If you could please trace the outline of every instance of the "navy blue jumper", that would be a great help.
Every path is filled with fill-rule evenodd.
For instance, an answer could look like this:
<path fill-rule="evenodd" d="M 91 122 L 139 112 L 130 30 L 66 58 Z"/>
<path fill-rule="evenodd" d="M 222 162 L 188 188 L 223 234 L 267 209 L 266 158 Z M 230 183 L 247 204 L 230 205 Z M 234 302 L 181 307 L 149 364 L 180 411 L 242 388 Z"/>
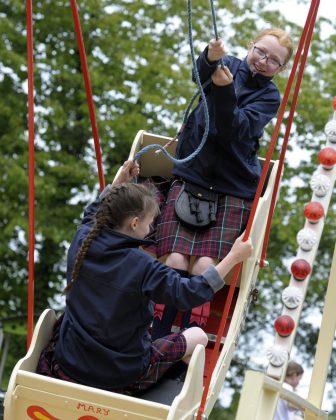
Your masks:
<path fill-rule="evenodd" d="M 149 363 L 151 340 L 149 328 L 153 318 L 153 301 L 170 305 L 186 310 L 213 299 L 214 293 L 224 286 L 224 282 L 213 265 L 201 275 L 190 278 L 183 278 L 174 270 L 161 263 L 138 247 L 153 242 L 146 240 L 140 240 L 115 231 L 105 226 L 100 233 L 93 241 L 84 259 L 77 278 L 74 282 L 67 296 L 65 312 L 60 331 L 60 336 L 55 348 L 55 357 L 61 368 L 72 378 L 83 384 L 108 390 L 119 389 L 132 383 L 143 374 Z M 68 282 L 70 277 L 78 249 L 92 226 L 98 200 L 86 209 L 82 223 L 78 228 L 68 252 Z"/>
<path fill-rule="evenodd" d="M 224 63 L 234 76 L 232 83 L 226 86 L 218 86 L 212 83 L 205 89 L 205 93 L 208 106 L 210 121 L 209 134 L 202 150 L 195 158 L 186 163 L 175 165 L 173 171 L 174 175 L 216 192 L 230 195 L 245 199 L 253 199 L 261 173 L 261 169 L 257 156 L 259 141 L 263 134 L 263 129 L 276 114 L 280 103 L 280 94 L 271 77 L 266 77 L 259 73 L 253 74 L 250 70 L 246 60 L 241 60 L 232 56 L 224 56 Z M 176 157 L 183 158 L 191 154 L 200 144 L 205 128 L 205 120 L 202 99 L 189 117 L 177 144 Z M 197 60 L 197 66 L 202 84 L 209 79 L 219 62 L 210 63 L 207 59 L 208 46 Z"/>

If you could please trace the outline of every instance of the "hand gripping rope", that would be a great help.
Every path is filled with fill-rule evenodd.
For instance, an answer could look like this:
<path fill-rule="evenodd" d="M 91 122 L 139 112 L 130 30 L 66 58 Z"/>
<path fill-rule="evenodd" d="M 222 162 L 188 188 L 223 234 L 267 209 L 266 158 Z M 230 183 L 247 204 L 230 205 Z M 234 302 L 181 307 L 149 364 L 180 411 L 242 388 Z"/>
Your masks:
<path fill-rule="evenodd" d="M 163 146 L 159 144 L 154 144 L 148 145 L 136 153 L 134 160 L 138 160 L 140 156 L 150 150 L 155 149 L 164 153 L 170 160 L 176 164 L 188 162 L 192 160 L 202 149 L 207 139 L 209 132 L 209 113 L 206 98 L 203 90 L 211 83 L 211 79 L 208 80 L 202 85 L 196 63 L 192 31 L 192 23 L 191 0 L 188 0 L 188 34 L 192 63 L 193 72 L 198 88 L 198 89 L 191 99 L 185 112 L 180 130 L 173 139 L 167 145 Z M 196 149 L 188 156 L 182 159 L 178 159 L 172 156 L 166 149 L 169 144 L 179 136 L 184 128 L 192 106 L 195 100 L 200 95 L 202 100 L 205 120 L 205 129 L 200 143 Z M 212 19 L 215 36 L 218 40 L 218 35 L 215 14 L 214 9 L 213 0 L 210 0 L 212 13 Z M 223 66 L 223 62 L 221 58 L 222 67 Z"/>

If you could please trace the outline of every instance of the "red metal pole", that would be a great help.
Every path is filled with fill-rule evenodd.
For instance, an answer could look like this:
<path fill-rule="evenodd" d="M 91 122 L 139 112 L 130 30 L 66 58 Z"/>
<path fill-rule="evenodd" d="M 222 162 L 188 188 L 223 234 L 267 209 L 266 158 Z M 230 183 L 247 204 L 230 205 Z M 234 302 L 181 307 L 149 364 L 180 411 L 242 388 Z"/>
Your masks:
<path fill-rule="evenodd" d="M 279 164 L 278 171 L 276 175 L 275 183 L 272 195 L 270 210 L 269 210 L 264 240 L 259 266 L 262 268 L 264 266 L 270 233 L 272 220 L 274 212 L 276 200 L 279 188 L 281 175 L 284 164 L 286 150 L 288 145 L 289 137 L 294 116 L 302 79 L 307 58 L 310 44 L 317 15 L 319 4 L 319 0 L 318 1 L 315 6 L 313 13 L 312 21 L 308 30 L 304 49 L 294 91 L 289 115 L 283 142 L 279 159 Z"/>
<path fill-rule="evenodd" d="M 27 37 L 27 52 L 28 74 L 28 157 L 28 171 L 29 187 L 28 196 L 29 227 L 28 240 L 29 244 L 28 257 L 28 314 L 27 347 L 29 347 L 32 338 L 34 317 L 34 250 L 35 240 L 34 217 L 34 202 L 35 198 L 34 177 L 34 72 L 33 49 L 33 30 L 32 7 L 32 0 L 26 0 L 26 15 Z"/>
<path fill-rule="evenodd" d="M 95 147 L 96 157 L 97 162 L 98 174 L 100 182 L 100 189 L 103 190 L 105 185 L 102 163 L 101 150 L 100 146 L 98 128 L 96 120 L 94 105 L 92 96 L 92 92 L 87 61 L 82 33 L 76 0 L 70 0 L 74 23 L 76 35 L 79 51 L 84 81 L 86 92 L 89 111 Z"/>
<path fill-rule="evenodd" d="M 312 32 L 315 22 L 320 0 L 312 0 L 303 32 L 301 38 L 298 50 L 296 54 L 293 66 L 285 92 L 284 97 L 281 103 L 277 120 L 268 151 L 263 169 L 254 200 L 244 236 L 244 240 L 248 239 L 252 226 L 258 203 L 271 159 L 276 143 L 288 100 L 294 80 L 297 68 L 304 45 L 308 44 L 309 48 Z M 234 269 L 228 294 L 225 304 L 221 321 L 217 333 L 217 337 L 210 361 L 209 374 L 205 381 L 200 407 L 197 414 L 197 420 L 201 419 L 204 412 L 205 406 L 210 385 L 211 377 L 215 367 L 218 358 L 220 343 L 227 321 L 228 315 L 232 300 L 233 295 L 237 282 L 241 266 L 240 262 Z M 296 82 L 295 90 L 299 89 L 302 76 Z M 294 108 L 297 101 L 293 101 Z M 305 53 L 309 52 L 307 47 Z M 309 35 L 307 38 L 307 32 Z M 304 58 L 303 67 L 305 61 Z"/>

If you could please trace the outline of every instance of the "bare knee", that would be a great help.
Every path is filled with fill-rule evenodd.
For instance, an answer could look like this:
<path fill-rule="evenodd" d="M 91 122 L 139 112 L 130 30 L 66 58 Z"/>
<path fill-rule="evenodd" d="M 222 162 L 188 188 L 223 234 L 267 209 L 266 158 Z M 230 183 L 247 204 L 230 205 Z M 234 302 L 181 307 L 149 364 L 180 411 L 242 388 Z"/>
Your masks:
<path fill-rule="evenodd" d="M 172 253 L 167 256 L 167 258 L 165 262 L 167 266 L 177 269 L 184 270 L 188 270 L 189 262 L 189 257 L 185 255 L 178 253 Z"/>
<path fill-rule="evenodd" d="M 192 268 L 192 274 L 195 275 L 199 275 L 203 273 L 210 265 L 215 264 L 218 262 L 214 259 L 210 257 L 197 257 L 195 261 Z"/>
<path fill-rule="evenodd" d="M 201 328 L 197 327 L 192 327 L 187 329 L 181 333 L 185 336 L 187 345 L 185 356 L 184 355 L 183 360 L 187 363 L 188 363 L 197 344 L 200 344 L 206 347 L 208 342 L 208 338 L 207 335 Z"/>

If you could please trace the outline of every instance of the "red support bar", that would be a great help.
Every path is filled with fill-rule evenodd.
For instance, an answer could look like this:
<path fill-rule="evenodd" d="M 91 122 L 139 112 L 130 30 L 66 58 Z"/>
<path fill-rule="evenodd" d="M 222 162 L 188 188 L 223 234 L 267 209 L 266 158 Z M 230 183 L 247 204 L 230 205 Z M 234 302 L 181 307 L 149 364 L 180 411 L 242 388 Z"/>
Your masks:
<path fill-rule="evenodd" d="M 280 106 L 276 123 L 267 154 L 258 186 L 245 232 L 244 236 L 244 240 L 248 240 L 253 223 L 258 204 L 266 177 L 270 162 L 276 143 L 279 133 L 281 124 L 283 120 L 285 111 L 294 80 L 301 54 L 304 46 L 307 46 L 307 33 L 310 33 L 307 50 L 308 51 L 312 33 L 319 5 L 319 0 L 312 0 L 311 4 L 295 58 L 283 99 Z M 200 420 L 204 412 L 205 406 L 210 385 L 211 378 L 218 359 L 220 345 L 222 336 L 226 325 L 234 291 L 237 283 L 241 266 L 241 262 L 234 269 L 233 275 L 230 286 L 227 299 L 225 304 L 221 321 L 218 330 L 217 337 L 210 361 L 209 374 L 205 381 L 203 393 L 199 410 L 197 414 L 197 420 Z M 296 83 L 295 90 L 300 89 L 301 78 Z M 296 101 L 292 102 L 293 113 L 295 112 Z"/>
<path fill-rule="evenodd" d="M 262 251 L 259 266 L 263 267 L 266 255 L 270 233 L 271 225 L 275 207 L 276 199 L 278 193 L 281 175 L 283 167 L 291 129 L 295 111 L 300 88 L 310 44 L 317 15 L 320 0 L 315 4 L 315 9 L 312 9 L 312 16 L 309 28 L 308 27 L 307 37 L 305 41 L 305 45 L 297 78 L 297 83 L 296 83 L 293 95 L 292 103 L 288 119 L 285 133 L 279 160 L 279 164 L 278 171 L 276 175 L 275 183 L 272 195 L 270 210 L 269 210 L 265 234 Z"/>
<path fill-rule="evenodd" d="M 98 128 L 96 120 L 95 111 L 92 95 L 92 91 L 91 86 L 87 61 L 82 33 L 76 0 L 70 0 L 74 23 L 76 35 L 79 51 L 86 93 L 92 129 L 92 133 L 94 140 L 98 173 L 100 184 L 100 189 L 103 190 L 105 185 L 102 163 L 101 151 L 99 137 Z"/>
<path fill-rule="evenodd" d="M 33 49 L 33 30 L 32 7 L 32 0 L 26 0 L 26 16 L 27 38 L 27 52 L 28 74 L 28 157 L 28 177 L 29 181 L 28 200 L 29 225 L 28 240 L 29 245 L 28 256 L 28 308 L 27 331 L 27 347 L 28 349 L 32 339 L 34 316 L 34 250 L 35 240 L 34 217 L 34 202 L 35 198 L 34 179 L 34 72 Z"/>

